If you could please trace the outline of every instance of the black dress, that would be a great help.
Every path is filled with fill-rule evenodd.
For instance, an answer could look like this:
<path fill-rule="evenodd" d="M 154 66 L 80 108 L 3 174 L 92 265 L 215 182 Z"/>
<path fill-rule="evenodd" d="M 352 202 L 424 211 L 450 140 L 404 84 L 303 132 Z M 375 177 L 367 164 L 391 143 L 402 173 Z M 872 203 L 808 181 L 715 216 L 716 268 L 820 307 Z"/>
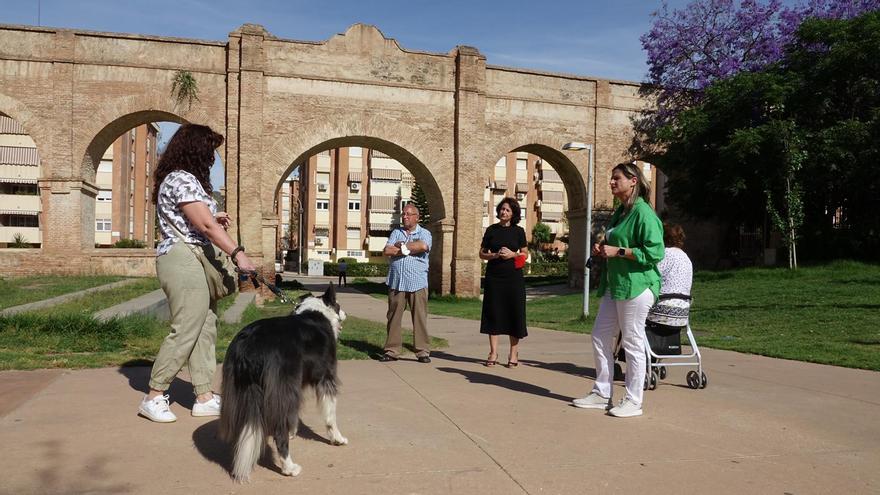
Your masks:
<path fill-rule="evenodd" d="M 525 309 L 525 289 L 523 271 L 515 268 L 514 260 L 494 259 L 488 261 L 484 284 L 481 325 L 481 333 L 493 335 L 508 335 L 519 338 L 527 337 Z M 480 246 L 496 254 L 503 246 L 515 252 L 527 246 L 525 232 L 521 227 L 515 225 L 504 227 L 498 224 L 494 224 L 487 228 Z"/>

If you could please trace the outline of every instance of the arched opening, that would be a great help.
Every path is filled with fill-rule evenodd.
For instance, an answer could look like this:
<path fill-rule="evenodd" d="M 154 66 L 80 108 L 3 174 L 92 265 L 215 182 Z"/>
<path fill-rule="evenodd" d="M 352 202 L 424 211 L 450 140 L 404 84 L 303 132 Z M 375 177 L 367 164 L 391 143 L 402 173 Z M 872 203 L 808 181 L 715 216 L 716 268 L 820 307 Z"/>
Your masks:
<path fill-rule="evenodd" d="M 152 201 L 155 168 L 166 145 L 183 120 L 177 116 L 165 112 L 145 111 L 127 115 L 106 126 L 89 144 L 84 162 L 86 179 L 95 189 L 95 198 L 84 205 L 85 213 L 93 213 L 94 222 L 93 239 L 95 248 L 127 248 L 144 249 L 151 253 L 160 240 L 157 225 L 155 206 Z M 215 198 L 222 210 L 224 175 L 222 161 L 218 152 L 211 175 Z"/>
<path fill-rule="evenodd" d="M 38 248 L 42 246 L 44 220 L 38 180 L 43 176 L 39 154 L 36 143 L 32 137 L 19 121 L 0 111 L 0 248 Z"/>
<path fill-rule="evenodd" d="M 336 261 L 347 258 L 360 262 L 387 263 L 381 253 L 392 230 L 401 224 L 401 211 L 406 204 L 413 203 L 420 208 L 423 226 L 432 231 L 435 240 L 431 255 L 432 263 L 441 259 L 441 244 L 437 243 L 436 222 L 446 217 L 442 193 L 426 166 L 402 147 L 380 139 L 367 137 L 345 137 L 327 141 L 310 149 L 295 159 L 278 183 L 275 193 L 275 211 L 279 218 L 276 240 L 276 256 L 286 269 L 294 271 L 309 260 Z"/>

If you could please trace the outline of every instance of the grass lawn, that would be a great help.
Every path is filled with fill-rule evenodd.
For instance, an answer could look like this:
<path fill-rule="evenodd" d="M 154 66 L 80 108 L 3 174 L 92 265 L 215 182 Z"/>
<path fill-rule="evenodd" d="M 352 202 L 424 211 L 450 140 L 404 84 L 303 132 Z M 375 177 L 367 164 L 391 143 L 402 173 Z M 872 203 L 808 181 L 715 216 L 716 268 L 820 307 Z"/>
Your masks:
<path fill-rule="evenodd" d="M 150 365 L 169 329 L 168 323 L 142 316 L 131 316 L 102 323 L 95 320 L 88 311 L 60 311 L 32 312 L 4 317 L 0 315 L 0 370 L 50 368 L 81 368 L 132 365 Z M 381 352 L 385 337 L 385 326 L 350 316 L 345 323 L 339 340 L 338 359 L 368 359 L 373 355 Z M 217 346 L 218 361 L 222 361 L 229 343 L 234 336 L 244 325 L 260 318 L 285 315 L 291 311 L 293 306 L 272 301 L 260 309 L 252 305 L 245 311 L 242 323 L 231 325 L 220 322 Z M 443 339 L 432 338 L 432 347 L 445 348 L 449 344 Z M 219 303 L 220 312 L 231 305 L 233 298 L 229 297 Z M 298 293 L 288 292 L 293 298 Z M 411 340 L 406 345 L 411 348 Z"/>
<path fill-rule="evenodd" d="M 841 261 L 825 265 L 806 267 L 793 271 L 783 268 L 753 268 L 718 272 L 704 271 L 695 273 L 691 324 L 701 346 L 804 361 L 875 370 L 880 370 L 880 265 Z M 598 307 L 598 298 L 591 297 L 590 318 L 581 321 L 582 294 L 571 294 L 530 301 L 526 307 L 529 326 L 585 333 L 589 332 Z M 480 319 L 481 305 L 480 300 L 445 296 L 432 298 L 429 303 L 429 313 L 473 319 Z M 352 286 L 384 299 L 384 285 L 355 282 Z"/>
<path fill-rule="evenodd" d="M 0 309 L 2 309 L 47 299 L 69 293 L 118 281 L 126 278 L 121 276 L 62 276 L 42 275 L 36 276 L 4 279 L 0 280 Z"/>
<path fill-rule="evenodd" d="M 95 292 L 37 311 L 39 313 L 49 315 L 55 315 L 73 313 L 79 313 L 88 315 L 130 300 L 158 289 L 160 285 L 157 277 L 139 279 L 127 285 L 104 291 Z"/>

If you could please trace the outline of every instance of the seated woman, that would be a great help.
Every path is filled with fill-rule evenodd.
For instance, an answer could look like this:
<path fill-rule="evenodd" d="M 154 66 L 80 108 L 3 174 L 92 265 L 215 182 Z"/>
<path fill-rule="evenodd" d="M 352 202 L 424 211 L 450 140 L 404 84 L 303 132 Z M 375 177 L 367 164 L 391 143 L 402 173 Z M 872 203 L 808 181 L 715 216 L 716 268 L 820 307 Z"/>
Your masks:
<path fill-rule="evenodd" d="M 661 286 L 658 301 L 649 309 L 646 325 L 646 333 L 652 349 L 656 354 L 680 354 L 679 333 L 688 323 L 693 273 L 692 262 L 683 250 L 685 235 L 681 225 L 664 223 L 664 237 L 665 253 L 663 259 L 658 263 L 661 279 Z"/>

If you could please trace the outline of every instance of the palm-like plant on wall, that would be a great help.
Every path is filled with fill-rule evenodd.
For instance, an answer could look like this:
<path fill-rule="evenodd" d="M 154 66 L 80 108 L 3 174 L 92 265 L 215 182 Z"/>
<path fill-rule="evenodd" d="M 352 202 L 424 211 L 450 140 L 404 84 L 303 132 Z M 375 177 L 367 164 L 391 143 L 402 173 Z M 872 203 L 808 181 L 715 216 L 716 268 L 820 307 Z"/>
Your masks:
<path fill-rule="evenodd" d="M 200 101 L 198 95 L 198 85 L 196 79 L 190 71 L 184 70 L 179 70 L 174 73 L 171 90 L 171 96 L 175 98 L 177 105 L 181 105 L 183 102 L 187 102 L 187 109 L 191 108 L 193 101 Z"/>

